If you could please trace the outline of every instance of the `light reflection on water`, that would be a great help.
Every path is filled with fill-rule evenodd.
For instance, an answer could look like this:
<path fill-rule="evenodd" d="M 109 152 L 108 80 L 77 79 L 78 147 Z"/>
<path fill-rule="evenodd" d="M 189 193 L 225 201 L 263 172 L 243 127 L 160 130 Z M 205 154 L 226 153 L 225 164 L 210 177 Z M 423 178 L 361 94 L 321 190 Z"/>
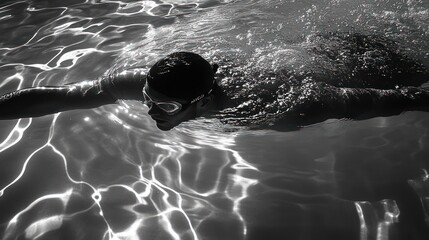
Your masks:
<path fill-rule="evenodd" d="M 239 153 L 233 150 L 235 136 L 226 134 L 217 136 L 210 136 L 199 131 L 199 136 L 204 141 L 195 141 L 187 136 L 179 133 L 168 138 L 155 139 L 156 136 L 146 138 L 144 143 L 140 142 L 138 148 L 131 146 L 134 128 L 122 130 L 129 131 L 129 139 L 120 138 L 114 139 L 112 135 L 98 136 L 99 142 L 97 146 L 81 140 L 84 131 L 91 136 L 93 130 L 85 131 L 91 124 L 76 126 L 64 130 L 56 125 L 57 119 L 55 117 L 46 143 L 37 149 L 26 159 L 19 175 L 1 190 L 5 198 L 26 175 L 34 175 L 28 172 L 34 171 L 34 161 L 44 165 L 37 168 L 49 168 L 38 155 L 42 152 L 47 152 L 48 156 L 53 155 L 63 160 L 63 167 L 69 180 L 59 185 L 63 188 L 68 188 L 66 192 L 46 195 L 35 200 L 13 217 L 5 231 L 5 238 L 25 233 L 26 237 L 31 238 L 59 228 L 65 218 L 69 221 L 76 215 L 95 210 L 104 220 L 107 228 L 105 239 L 141 239 L 156 230 L 156 236 L 163 236 L 167 239 L 200 239 L 194 230 L 208 219 L 215 218 L 219 211 L 228 218 L 237 220 L 243 233 L 247 230 L 240 212 L 240 201 L 247 197 L 247 189 L 258 182 L 256 180 L 245 176 L 244 171 L 258 171 L 241 157 Z M 29 214 L 38 208 L 41 202 L 49 202 L 58 199 L 64 203 L 63 211 L 68 212 L 68 205 L 73 205 L 76 197 L 93 198 L 93 204 L 65 215 L 61 214 L 49 216 Z M 33 218 L 33 223 L 27 227 L 23 223 Z M 199 153 L 198 159 L 188 155 Z M 221 202 L 214 205 L 211 199 Z M 81 191 L 88 186 L 90 191 Z M 143 134 L 136 129 L 137 136 Z M 198 165 L 189 167 L 197 161 Z M 228 171 L 227 182 L 224 177 Z M 98 125 L 104 125 L 99 120 Z M 209 143 L 212 148 L 206 148 Z M 106 152 L 104 156 L 99 152 Z M 147 231 L 140 232 L 148 227 Z M 51 142 L 56 142 L 55 147 Z M 73 133 L 67 134 L 67 130 Z M 103 173 L 98 171 L 109 171 Z"/>
<path fill-rule="evenodd" d="M 169 132 L 159 132 L 146 113 L 146 108 L 137 102 L 122 102 L 116 106 L 111 105 L 92 110 L 71 111 L 39 118 L 2 121 L 0 125 L 0 230 L 4 239 L 313 239 L 403 239 L 406 235 L 414 239 L 426 239 L 428 229 L 421 226 L 420 219 L 427 218 L 427 178 L 418 176 L 422 169 L 428 169 L 427 152 L 429 117 L 423 113 L 408 113 L 395 117 L 356 121 L 332 120 L 293 132 L 254 131 L 222 125 L 216 120 L 200 119 L 186 123 Z M 353 29 L 366 33 L 382 33 L 409 47 L 409 53 L 427 63 L 428 7 L 424 1 L 409 1 L 397 3 L 373 1 L 322 1 L 318 2 L 288 1 L 92 1 L 70 0 L 66 3 L 47 1 L 22 1 L 3 3 L 0 9 L 0 28 L 9 34 L 0 35 L 0 54 L 1 94 L 26 87 L 61 84 L 96 78 L 113 68 L 149 65 L 161 56 L 176 50 L 198 51 L 208 57 L 218 54 L 227 54 L 246 61 L 244 69 L 254 66 L 276 68 L 286 65 L 292 68 L 308 67 L 309 61 L 303 47 L 307 35 L 319 31 L 341 31 Z M 392 229 L 399 232 L 398 238 L 391 234 Z"/>

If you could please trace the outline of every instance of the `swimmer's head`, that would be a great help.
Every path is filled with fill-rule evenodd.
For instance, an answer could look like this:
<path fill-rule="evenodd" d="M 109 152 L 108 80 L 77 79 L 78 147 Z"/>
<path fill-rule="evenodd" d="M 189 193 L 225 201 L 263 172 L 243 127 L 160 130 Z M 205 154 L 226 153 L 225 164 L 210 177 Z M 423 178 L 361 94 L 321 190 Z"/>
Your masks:
<path fill-rule="evenodd" d="M 198 54 L 187 52 L 177 52 L 171 54 L 155 63 L 150 70 L 147 77 L 147 83 L 149 87 L 165 95 L 175 98 L 179 98 L 185 100 L 191 100 L 208 91 L 212 88 L 214 81 L 214 72 L 212 67 L 209 62 L 208 62 Z"/>
<path fill-rule="evenodd" d="M 183 122 L 198 116 L 207 104 L 209 100 L 215 83 L 214 76 L 217 66 L 212 66 L 203 58 L 197 54 L 188 52 L 176 52 L 156 62 L 150 70 L 147 76 L 147 81 L 143 93 L 145 97 L 145 102 L 150 108 L 149 113 L 153 119 L 157 122 L 157 126 L 162 130 L 168 130 Z"/>

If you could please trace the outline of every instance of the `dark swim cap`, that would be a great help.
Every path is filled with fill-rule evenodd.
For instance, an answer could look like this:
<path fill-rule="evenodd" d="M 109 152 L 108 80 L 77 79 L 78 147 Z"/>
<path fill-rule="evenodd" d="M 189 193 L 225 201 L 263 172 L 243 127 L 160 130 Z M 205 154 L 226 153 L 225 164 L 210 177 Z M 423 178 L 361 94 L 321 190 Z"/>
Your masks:
<path fill-rule="evenodd" d="M 148 74 L 147 79 L 147 83 L 149 87 L 161 93 L 170 97 L 183 99 L 188 101 L 208 92 L 213 87 L 214 79 L 214 72 L 210 64 L 198 54 L 187 52 L 175 52 L 160 60 L 153 65 Z"/>

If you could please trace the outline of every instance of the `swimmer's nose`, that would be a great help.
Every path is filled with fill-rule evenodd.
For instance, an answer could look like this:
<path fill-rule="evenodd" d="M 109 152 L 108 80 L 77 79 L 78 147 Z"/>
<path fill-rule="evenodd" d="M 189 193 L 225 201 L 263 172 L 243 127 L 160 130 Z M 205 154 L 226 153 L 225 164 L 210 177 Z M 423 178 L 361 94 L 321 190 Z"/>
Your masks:
<path fill-rule="evenodd" d="M 145 99 L 143 102 L 148 108 L 151 108 L 153 104 L 152 102 Z"/>
<path fill-rule="evenodd" d="M 147 104 L 147 105 L 149 108 L 148 114 L 153 115 L 157 115 L 162 113 L 162 110 L 155 104 Z"/>

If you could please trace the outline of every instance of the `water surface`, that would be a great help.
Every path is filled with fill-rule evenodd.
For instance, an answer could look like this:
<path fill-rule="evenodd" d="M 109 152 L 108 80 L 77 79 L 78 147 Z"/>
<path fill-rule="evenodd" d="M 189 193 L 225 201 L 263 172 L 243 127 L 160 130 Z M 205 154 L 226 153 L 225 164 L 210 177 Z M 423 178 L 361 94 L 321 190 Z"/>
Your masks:
<path fill-rule="evenodd" d="M 256 130 L 227 126 L 215 119 L 197 119 L 168 132 L 160 132 L 147 115 L 147 108 L 139 102 L 127 101 L 94 109 L 70 111 L 38 118 L 0 121 L 0 230 L 2 239 L 259 239 L 428 239 L 429 233 L 426 225 L 428 181 L 429 115 L 423 112 L 407 112 L 398 116 L 373 118 L 361 121 L 334 119 L 292 131 Z M 0 6 L 0 54 L 0 94 L 27 87 L 64 84 L 84 80 L 93 80 L 117 67 L 148 66 L 161 57 L 178 50 L 197 52 L 211 60 L 220 55 L 233 57 L 244 71 L 255 68 L 276 69 L 284 67 L 303 71 L 314 70 L 314 62 L 323 63 L 323 59 L 312 59 L 307 50 L 313 42 L 309 41 L 314 34 L 330 32 L 351 32 L 382 35 L 396 42 L 409 56 L 429 66 L 429 3 L 423 0 L 393 1 L 362 0 L 352 1 L 284 1 L 272 0 L 262 1 L 172 0 L 161 1 L 69 0 L 65 1 L 5 1 Z"/>

